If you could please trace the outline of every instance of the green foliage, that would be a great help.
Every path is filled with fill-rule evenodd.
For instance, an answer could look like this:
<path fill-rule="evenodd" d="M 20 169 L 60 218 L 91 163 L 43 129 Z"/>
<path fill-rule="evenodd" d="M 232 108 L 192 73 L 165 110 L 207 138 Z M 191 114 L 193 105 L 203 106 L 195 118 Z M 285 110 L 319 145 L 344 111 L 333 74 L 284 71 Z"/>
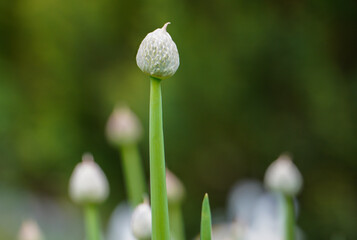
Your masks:
<path fill-rule="evenodd" d="M 211 240 L 212 230 L 211 231 L 212 226 L 211 219 L 211 214 L 209 201 L 208 194 L 206 193 L 203 200 L 202 205 L 201 218 L 200 239 L 203 240 Z"/>

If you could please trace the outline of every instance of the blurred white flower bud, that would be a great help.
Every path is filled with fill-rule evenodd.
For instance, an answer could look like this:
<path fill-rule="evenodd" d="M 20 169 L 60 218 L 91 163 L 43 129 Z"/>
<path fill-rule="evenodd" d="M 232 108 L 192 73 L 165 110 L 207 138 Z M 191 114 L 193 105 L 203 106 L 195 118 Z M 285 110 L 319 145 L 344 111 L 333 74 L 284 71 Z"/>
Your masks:
<path fill-rule="evenodd" d="M 44 239 L 40 229 L 39 228 L 38 224 L 33 220 L 27 220 L 22 223 L 18 236 L 18 239 L 21 240 L 42 240 Z"/>
<path fill-rule="evenodd" d="M 116 107 L 109 118 L 106 128 L 106 134 L 109 141 L 113 144 L 117 146 L 118 145 L 128 144 L 137 142 L 140 138 L 142 134 L 142 128 L 139 120 L 135 114 L 127 107 Z"/>
<path fill-rule="evenodd" d="M 166 182 L 167 194 L 168 202 L 171 203 L 178 203 L 182 201 L 185 195 L 185 190 L 183 185 L 181 182 L 170 170 L 166 169 Z"/>
<path fill-rule="evenodd" d="M 283 154 L 275 161 L 269 166 L 265 174 L 265 185 L 270 189 L 274 191 L 278 191 L 288 195 L 293 196 L 297 195 L 300 191 L 302 187 L 303 181 L 301 174 L 288 155 Z"/>
<path fill-rule="evenodd" d="M 175 74 L 179 66 L 179 56 L 177 48 L 169 33 L 166 30 L 167 25 L 171 23 L 167 22 L 162 28 L 157 29 L 146 36 L 140 45 L 136 58 L 138 67 L 146 74 L 159 79 L 165 79 L 170 77 Z"/>
<path fill-rule="evenodd" d="M 151 208 L 147 202 L 146 200 L 145 202 L 139 205 L 135 208 L 133 213 L 132 216 L 131 225 L 132 231 L 134 235 L 137 239 L 151 239 L 152 221 L 151 212 Z"/>
<path fill-rule="evenodd" d="M 74 202 L 82 204 L 87 203 L 100 203 L 107 199 L 109 192 L 108 180 L 99 165 L 95 163 L 92 155 L 87 153 L 83 155 L 81 163 L 77 164 L 74 170 L 70 179 L 69 190 L 70 196 Z"/>

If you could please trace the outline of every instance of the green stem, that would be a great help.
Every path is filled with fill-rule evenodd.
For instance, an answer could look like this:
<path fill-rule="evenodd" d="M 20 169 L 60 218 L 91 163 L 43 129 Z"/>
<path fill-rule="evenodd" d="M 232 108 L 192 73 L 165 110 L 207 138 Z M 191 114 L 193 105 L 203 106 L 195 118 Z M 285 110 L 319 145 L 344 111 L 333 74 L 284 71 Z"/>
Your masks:
<path fill-rule="evenodd" d="M 211 240 L 211 214 L 209 200 L 207 192 L 204 197 L 202 205 L 201 220 L 201 228 L 200 239 L 203 240 Z"/>
<path fill-rule="evenodd" d="M 88 204 L 84 206 L 85 223 L 87 238 L 87 240 L 100 240 L 99 220 L 98 214 L 98 210 L 96 205 L 92 204 Z"/>
<path fill-rule="evenodd" d="M 130 204 L 134 207 L 143 202 L 143 198 L 146 191 L 145 188 L 144 172 L 142 167 L 140 155 L 136 144 L 127 145 L 121 146 L 121 153 L 125 179 L 128 198 L 129 198 Z"/>
<path fill-rule="evenodd" d="M 285 240 L 295 240 L 295 221 L 294 206 L 293 197 L 286 195 L 284 195 L 285 217 Z"/>
<path fill-rule="evenodd" d="M 181 205 L 180 203 L 171 203 L 173 204 L 169 204 L 169 213 L 171 230 L 172 238 L 176 240 L 185 240 L 185 234 L 183 221 Z"/>
<path fill-rule="evenodd" d="M 150 140 L 150 166 L 151 196 L 152 218 L 152 240 L 169 240 L 170 238 L 169 226 L 168 207 L 166 188 L 165 168 L 164 147 L 163 131 L 162 112 L 161 80 L 151 77 L 150 80 L 151 84 L 150 91 L 150 126 L 149 130 Z"/>

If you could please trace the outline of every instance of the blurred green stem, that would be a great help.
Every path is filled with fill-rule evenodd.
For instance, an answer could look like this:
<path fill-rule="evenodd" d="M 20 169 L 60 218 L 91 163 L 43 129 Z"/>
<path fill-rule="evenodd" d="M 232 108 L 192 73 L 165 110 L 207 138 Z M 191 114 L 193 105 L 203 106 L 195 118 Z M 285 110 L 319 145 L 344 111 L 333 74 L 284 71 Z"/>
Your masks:
<path fill-rule="evenodd" d="M 204 197 L 202 205 L 201 220 L 201 226 L 200 239 L 203 240 L 211 240 L 211 214 L 209 200 L 207 192 Z"/>
<path fill-rule="evenodd" d="M 146 191 L 145 186 L 144 174 L 141 160 L 137 145 L 135 144 L 125 145 L 121 146 L 121 153 L 125 179 L 126 184 L 127 194 L 129 198 L 130 204 L 134 207 L 143 202 L 143 198 Z"/>
<path fill-rule="evenodd" d="M 181 203 L 171 203 L 173 204 L 169 204 L 169 213 L 171 230 L 172 238 L 176 240 L 184 240 L 185 238 L 185 234 L 183 221 L 182 212 Z"/>
<path fill-rule="evenodd" d="M 151 196 L 152 218 L 152 240 L 170 240 L 168 206 L 166 188 L 165 167 L 164 148 L 163 126 L 162 115 L 162 105 L 161 84 L 161 80 L 151 77 L 150 78 L 150 125 L 149 129 L 150 141 L 150 166 Z"/>
<path fill-rule="evenodd" d="M 98 208 L 96 205 L 92 204 L 88 204 L 84 206 L 85 224 L 86 230 L 87 240 L 100 240 L 99 220 L 98 212 Z"/>
<path fill-rule="evenodd" d="M 284 195 L 285 217 L 285 240 L 295 240 L 295 221 L 294 206 L 294 202 L 293 197 L 288 195 Z"/>

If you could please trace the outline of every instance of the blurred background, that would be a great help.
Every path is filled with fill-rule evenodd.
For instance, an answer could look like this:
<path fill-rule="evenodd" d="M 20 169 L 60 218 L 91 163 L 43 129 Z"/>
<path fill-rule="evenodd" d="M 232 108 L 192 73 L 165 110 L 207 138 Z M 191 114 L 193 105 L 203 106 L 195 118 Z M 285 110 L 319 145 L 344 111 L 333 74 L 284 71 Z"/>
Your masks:
<path fill-rule="evenodd" d="M 110 181 L 111 191 L 110 199 L 102 207 L 103 226 L 107 224 L 108 219 L 115 206 L 125 198 L 122 169 L 118 152 L 108 144 L 105 135 L 105 124 L 116 102 L 125 102 L 136 112 L 144 125 L 145 135 L 140 147 L 148 177 L 148 135 L 149 79 L 137 68 L 135 57 L 139 45 L 146 34 L 171 20 L 168 30 L 178 47 L 181 64 L 175 76 L 163 82 L 164 118 L 166 157 L 167 165 L 186 185 L 187 195 L 184 208 L 187 235 L 190 239 L 199 232 L 200 204 L 205 191 L 209 193 L 213 212 L 219 214 L 225 210 L 228 192 L 237 180 L 249 178 L 262 180 L 267 166 L 283 152 L 289 151 L 304 177 L 305 185 L 299 198 L 301 211 L 298 222 L 308 239 L 357 239 L 357 96 L 357 2 L 353 0 L 280 1 L 178 0 L 134 0 L 130 1 L 104 0 L 1 0 L 0 8 L 0 239 L 13 239 L 23 219 L 35 217 L 45 232 L 57 232 L 60 237 L 54 239 L 81 239 L 82 229 L 74 224 L 81 223 L 81 210 L 71 202 L 68 196 L 68 181 L 74 167 L 80 160 L 83 152 L 91 151 Z"/>

